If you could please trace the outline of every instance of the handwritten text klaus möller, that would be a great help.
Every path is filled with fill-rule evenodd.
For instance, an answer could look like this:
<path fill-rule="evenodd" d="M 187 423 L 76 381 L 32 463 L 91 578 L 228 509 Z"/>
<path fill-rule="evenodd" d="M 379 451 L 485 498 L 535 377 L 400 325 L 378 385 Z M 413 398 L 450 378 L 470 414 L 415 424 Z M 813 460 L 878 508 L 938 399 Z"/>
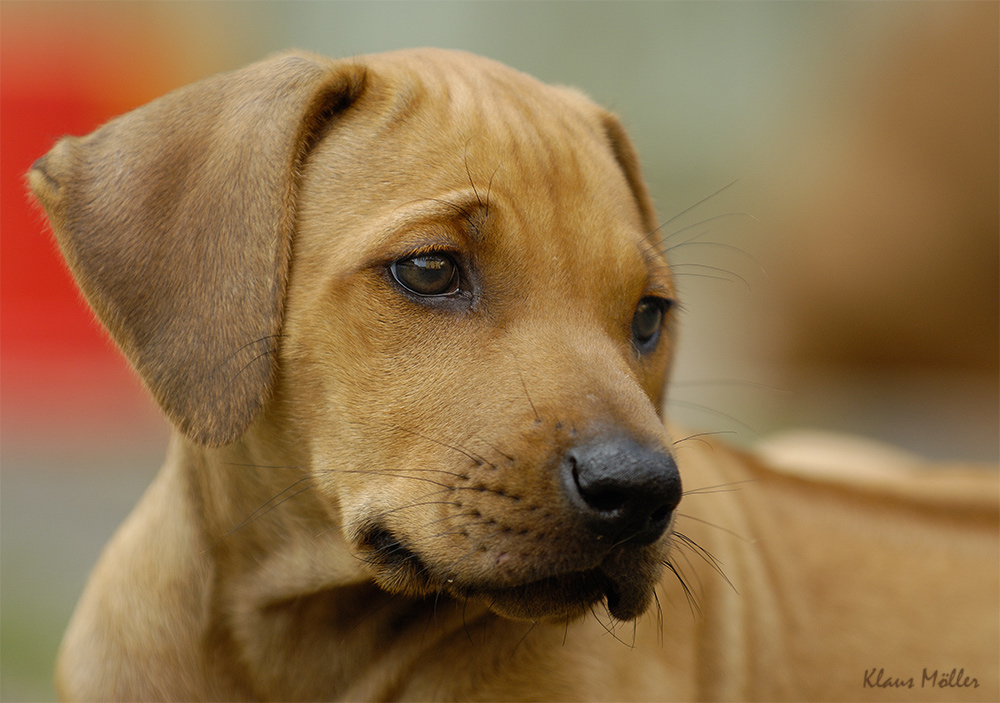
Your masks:
<path fill-rule="evenodd" d="M 945 688 L 979 688 L 979 683 L 977 679 L 966 675 L 964 668 L 951 670 L 950 672 L 937 669 L 931 670 L 924 668 L 919 680 L 919 687 L 924 688 L 930 687 Z M 885 669 L 865 669 L 863 688 L 903 688 L 912 689 L 917 687 L 918 683 L 916 677 L 897 677 L 886 674 Z"/>

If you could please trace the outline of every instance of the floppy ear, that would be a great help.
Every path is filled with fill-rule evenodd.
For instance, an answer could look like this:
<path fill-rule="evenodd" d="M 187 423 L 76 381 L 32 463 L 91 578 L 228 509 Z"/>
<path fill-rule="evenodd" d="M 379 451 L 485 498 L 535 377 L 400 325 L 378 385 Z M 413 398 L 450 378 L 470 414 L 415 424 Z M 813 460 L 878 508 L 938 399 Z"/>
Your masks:
<path fill-rule="evenodd" d="M 629 186 L 635 199 L 647 232 L 651 232 L 657 228 L 656 216 L 654 206 L 646 185 L 642 177 L 638 154 L 627 133 L 618 118 L 608 112 L 602 115 L 601 121 L 615 157 L 624 172 Z"/>
<path fill-rule="evenodd" d="M 305 56 L 282 55 L 187 86 L 112 121 L 85 138 L 66 137 L 34 165 L 28 176 L 31 188 L 47 212 L 60 247 L 84 295 L 171 421 L 187 436 L 204 444 L 223 445 L 240 437 L 266 400 L 274 375 L 300 166 L 331 118 L 354 103 L 365 88 L 365 70 L 357 65 L 324 64 Z"/>

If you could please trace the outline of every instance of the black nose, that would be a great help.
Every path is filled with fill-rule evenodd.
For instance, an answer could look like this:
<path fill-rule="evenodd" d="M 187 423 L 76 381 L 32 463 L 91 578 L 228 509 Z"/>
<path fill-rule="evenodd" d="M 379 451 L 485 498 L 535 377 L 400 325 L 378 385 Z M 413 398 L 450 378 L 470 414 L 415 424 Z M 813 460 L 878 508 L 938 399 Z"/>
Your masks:
<path fill-rule="evenodd" d="M 630 439 L 616 439 L 573 447 L 565 455 L 561 467 L 564 492 L 586 527 L 599 538 L 612 540 L 615 544 L 629 540 L 647 545 L 662 536 L 681 497 L 681 480 L 674 459 L 665 452 L 648 448 Z"/>

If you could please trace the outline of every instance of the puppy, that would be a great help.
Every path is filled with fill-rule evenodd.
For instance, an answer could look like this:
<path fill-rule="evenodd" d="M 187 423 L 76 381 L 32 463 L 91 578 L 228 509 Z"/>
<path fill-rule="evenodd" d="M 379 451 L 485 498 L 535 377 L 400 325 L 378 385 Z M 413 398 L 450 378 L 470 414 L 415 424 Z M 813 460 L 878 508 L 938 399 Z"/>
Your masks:
<path fill-rule="evenodd" d="M 550 87 L 491 61 L 459 53 L 423 49 L 338 61 L 289 53 L 183 88 L 79 138 L 63 138 L 28 174 L 81 290 L 175 428 L 164 467 L 94 569 L 60 650 L 56 682 L 63 698 L 78 700 L 310 700 L 997 699 L 997 474 L 956 469 L 947 474 L 851 463 L 851 472 L 822 479 L 765 468 L 759 458 L 665 428 L 660 412 L 676 334 L 676 295 L 657 222 L 633 148 L 618 120 L 573 90 Z"/>

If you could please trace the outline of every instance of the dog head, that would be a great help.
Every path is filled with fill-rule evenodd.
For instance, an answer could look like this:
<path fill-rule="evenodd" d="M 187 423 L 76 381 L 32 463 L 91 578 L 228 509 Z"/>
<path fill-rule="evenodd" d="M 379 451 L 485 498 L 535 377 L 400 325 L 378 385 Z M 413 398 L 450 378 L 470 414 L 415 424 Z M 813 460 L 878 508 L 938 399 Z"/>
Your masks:
<path fill-rule="evenodd" d="M 374 581 L 387 590 L 413 596 L 437 593 L 479 600 L 503 616 L 532 619 L 576 616 L 603 599 L 614 618 L 632 619 L 647 609 L 662 568 L 681 483 L 659 412 L 672 354 L 675 294 L 634 150 L 617 119 L 573 90 L 551 87 L 486 59 L 452 52 L 415 50 L 335 62 L 307 56 L 281 56 L 182 89 L 112 122 L 86 138 L 62 140 L 29 176 L 83 292 L 179 432 L 204 445 L 226 445 L 263 431 L 294 442 L 328 514 Z"/>

